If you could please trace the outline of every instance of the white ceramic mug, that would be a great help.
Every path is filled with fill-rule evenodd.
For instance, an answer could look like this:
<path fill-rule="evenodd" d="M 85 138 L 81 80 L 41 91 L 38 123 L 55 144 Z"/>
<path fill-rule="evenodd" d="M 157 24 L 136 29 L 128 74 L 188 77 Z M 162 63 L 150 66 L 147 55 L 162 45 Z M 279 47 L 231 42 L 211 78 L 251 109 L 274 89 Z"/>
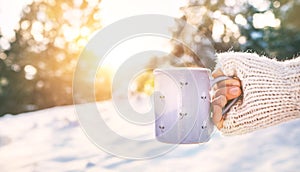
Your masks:
<path fill-rule="evenodd" d="M 209 141 L 214 129 L 214 127 L 211 116 L 211 104 L 210 91 L 212 86 L 216 83 L 230 78 L 231 77 L 223 76 L 213 79 L 212 79 L 210 70 L 205 68 L 180 68 L 154 69 L 154 85 L 155 90 L 154 95 L 155 123 L 155 127 L 156 139 L 161 142 L 177 144 L 182 144 L 201 143 Z M 239 98 L 235 98 L 223 111 L 224 115 L 230 108 Z"/>

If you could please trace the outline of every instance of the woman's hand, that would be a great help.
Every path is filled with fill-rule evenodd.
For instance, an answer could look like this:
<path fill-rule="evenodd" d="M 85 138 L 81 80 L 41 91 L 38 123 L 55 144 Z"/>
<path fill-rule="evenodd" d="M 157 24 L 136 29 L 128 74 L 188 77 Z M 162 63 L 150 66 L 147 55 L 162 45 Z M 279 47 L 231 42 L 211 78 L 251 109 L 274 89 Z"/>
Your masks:
<path fill-rule="evenodd" d="M 223 126 L 224 117 L 222 115 L 222 110 L 229 100 L 231 100 L 240 96 L 242 92 L 241 88 L 241 84 L 239 80 L 237 79 L 231 79 L 223 81 L 222 81 L 218 83 L 217 84 L 214 88 L 215 91 L 214 92 L 212 103 L 213 111 L 213 121 L 215 125 L 216 125 L 218 129 L 221 129 Z M 215 78 L 219 76 L 223 76 L 224 75 L 222 71 L 219 69 L 215 71 L 214 71 L 212 75 Z"/>

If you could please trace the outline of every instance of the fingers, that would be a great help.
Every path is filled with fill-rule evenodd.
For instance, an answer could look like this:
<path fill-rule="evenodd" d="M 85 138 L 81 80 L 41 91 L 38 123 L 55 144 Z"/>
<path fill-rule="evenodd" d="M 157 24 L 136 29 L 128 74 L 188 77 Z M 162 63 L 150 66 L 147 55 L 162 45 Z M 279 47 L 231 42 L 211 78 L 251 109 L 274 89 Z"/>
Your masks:
<path fill-rule="evenodd" d="M 227 104 L 227 100 L 226 96 L 222 95 L 218 96 L 218 97 L 213 99 L 212 104 L 214 105 L 218 105 L 222 107 L 223 107 Z"/>
<path fill-rule="evenodd" d="M 222 110 L 225 106 L 226 105 L 228 100 L 231 100 L 238 97 L 242 94 L 241 86 L 241 82 L 237 79 L 230 79 L 217 83 L 215 87 L 214 86 L 215 92 L 213 98 L 212 104 L 213 110 L 213 121 L 219 130 L 220 129 L 223 127 L 224 118 L 222 115 Z M 224 75 L 222 71 L 219 69 L 217 70 L 215 70 L 212 75 L 214 78 L 217 77 L 222 76 Z"/>
<path fill-rule="evenodd" d="M 216 104 L 217 105 L 213 105 L 213 110 L 214 114 L 212 120 L 213 118 L 213 123 L 219 128 L 217 129 L 221 129 L 218 127 L 222 127 L 222 107 Z"/>
<path fill-rule="evenodd" d="M 214 96 L 216 98 L 220 96 L 225 96 L 227 100 L 231 100 L 235 98 L 236 98 L 241 95 L 242 92 L 240 87 L 236 86 L 226 86 L 228 87 L 223 87 L 216 90 Z"/>
<path fill-rule="evenodd" d="M 222 114 L 222 107 L 223 107 L 227 104 L 227 100 L 225 96 L 223 95 L 221 95 L 219 96 L 213 100 L 212 104 L 213 106 L 213 121 L 214 123 L 217 127 L 219 129 L 223 127 L 223 122 L 224 120 Z"/>
<path fill-rule="evenodd" d="M 222 71 L 219 69 L 215 70 L 212 74 L 213 77 L 215 78 L 221 76 L 223 76 L 224 75 Z"/>
<path fill-rule="evenodd" d="M 225 106 L 227 103 L 227 101 L 235 98 L 241 95 L 242 91 L 241 91 L 240 87 L 232 86 L 228 86 L 230 87 L 225 87 L 221 88 L 216 91 L 212 102 L 213 110 L 213 121 L 219 130 L 220 129 L 223 127 L 224 118 L 222 115 L 222 110 Z"/>
<path fill-rule="evenodd" d="M 222 87 L 229 86 L 234 86 L 241 87 L 241 84 L 239 80 L 237 79 L 229 79 L 227 80 L 223 80 L 225 81 L 218 82 L 214 88 L 215 90 Z M 224 76 L 223 72 L 219 69 L 218 69 L 216 70 L 212 73 L 213 78 L 214 77 L 215 78 L 220 76 Z"/>
<path fill-rule="evenodd" d="M 218 89 L 219 88 L 231 86 L 241 87 L 241 84 L 239 80 L 237 79 L 227 79 L 229 80 L 225 80 L 218 83 L 216 85 L 214 88 L 214 90 Z"/>

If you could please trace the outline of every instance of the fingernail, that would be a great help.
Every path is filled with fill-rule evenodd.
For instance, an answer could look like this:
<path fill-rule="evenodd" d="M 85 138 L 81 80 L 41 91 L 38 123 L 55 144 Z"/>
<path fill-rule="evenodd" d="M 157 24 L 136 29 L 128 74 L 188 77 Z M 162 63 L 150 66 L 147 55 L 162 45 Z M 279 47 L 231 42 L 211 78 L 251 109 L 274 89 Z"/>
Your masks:
<path fill-rule="evenodd" d="M 236 87 L 234 87 L 230 89 L 230 94 L 234 95 L 238 95 L 239 93 L 240 88 Z"/>
<path fill-rule="evenodd" d="M 240 85 L 239 81 L 237 81 L 235 80 L 232 84 L 232 85 L 239 86 Z"/>

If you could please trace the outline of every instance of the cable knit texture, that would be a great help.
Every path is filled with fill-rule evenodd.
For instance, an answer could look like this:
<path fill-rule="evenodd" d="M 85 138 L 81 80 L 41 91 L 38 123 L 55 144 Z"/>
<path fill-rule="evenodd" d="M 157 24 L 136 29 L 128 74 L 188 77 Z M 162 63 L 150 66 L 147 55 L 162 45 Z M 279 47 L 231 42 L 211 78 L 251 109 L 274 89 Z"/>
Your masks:
<path fill-rule="evenodd" d="M 241 80 L 243 92 L 243 97 L 237 104 L 232 107 L 227 115 L 223 124 L 223 127 L 220 131 L 225 135 L 236 135 L 248 133 L 258 129 L 264 128 L 300 117 L 300 58 L 280 62 L 274 59 L 270 59 L 256 54 L 248 53 L 240 53 L 228 52 L 224 53 L 218 54 L 218 67 L 228 76 L 236 76 Z"/>

